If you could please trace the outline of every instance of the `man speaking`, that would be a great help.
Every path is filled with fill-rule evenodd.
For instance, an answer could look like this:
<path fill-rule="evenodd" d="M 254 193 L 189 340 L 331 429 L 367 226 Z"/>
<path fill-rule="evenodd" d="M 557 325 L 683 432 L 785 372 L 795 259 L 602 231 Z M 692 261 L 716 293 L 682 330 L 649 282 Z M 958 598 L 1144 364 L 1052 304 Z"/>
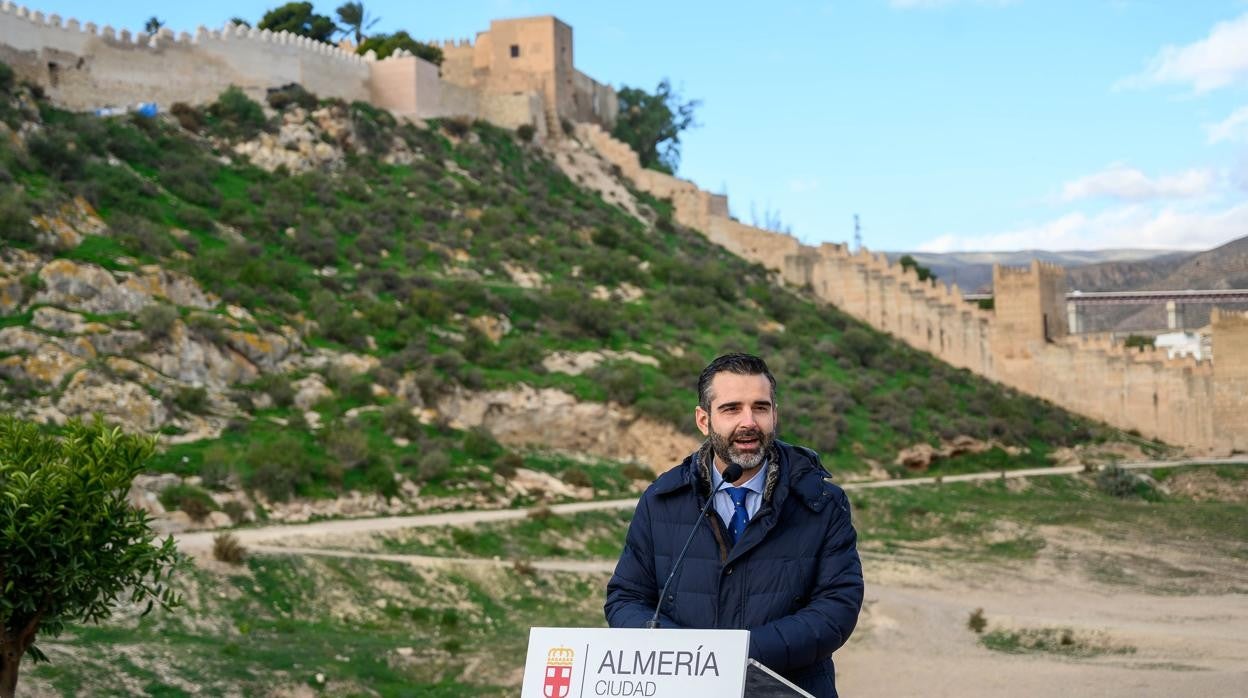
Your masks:
<path fill-rule="evenodd" d="M 608 586 L 604 613 L 611 628 L 655 627 L 668 628 L 749 629 L 751 656 L 815 696 L 836 698 L 833 652 L 845 643 L 855 626 L 863 598 L 863 580 L 848 500 L 841 488 L 830 483 L 815 451 L 777 441 L 776 381 L 761 358 L 745 354 L 727 354 L 712 361 L 700 374 L 695 422 L 707 441 L 680 464 L 657 478 L 641 497 L 629 528 L 624 548 Z M 688 539 L 686 552 L 678 570 L 674 568 Z"/>

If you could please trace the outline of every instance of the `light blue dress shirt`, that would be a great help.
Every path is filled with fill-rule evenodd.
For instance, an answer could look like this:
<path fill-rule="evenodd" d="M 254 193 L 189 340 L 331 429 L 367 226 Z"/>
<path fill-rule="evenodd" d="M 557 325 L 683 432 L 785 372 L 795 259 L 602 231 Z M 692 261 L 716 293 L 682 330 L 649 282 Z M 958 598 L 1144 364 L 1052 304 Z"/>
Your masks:
<path fill-rule="evenodd" d="M 750 521 L 754 518 L 761 506 L 763 492 L 770 463 L 764 462 L 754 477 L 739 486 L 749 489 L 745 502 Z M 717 491 L 714 500 L 714 508 L 726 527 L 730 526 L 736 507 L 726 489 Z M 718 490 L 723 482 L 720 472 L 712 465 L 711 469 L 712 481 L 712 492 Z"/>

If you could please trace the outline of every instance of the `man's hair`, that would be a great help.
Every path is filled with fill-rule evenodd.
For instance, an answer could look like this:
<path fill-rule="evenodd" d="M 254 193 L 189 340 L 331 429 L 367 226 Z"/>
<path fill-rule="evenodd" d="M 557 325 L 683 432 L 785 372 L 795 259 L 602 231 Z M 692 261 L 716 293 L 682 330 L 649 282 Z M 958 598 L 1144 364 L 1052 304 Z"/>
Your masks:
<path fill-rule="evenodd" d="M 722 372 L 727 372 L 742 375 L 764 375 L 770 383 L 772 400 L 775 401 L 776 381 L 763 359 L 757 356 L 741 353 L 729 353 L 715 359 L 703 369 L 699 377 L 697 387 L 699 405 L 705 410 L 709 412 L 711 405 L 710 389 L 714 376 Z"/>

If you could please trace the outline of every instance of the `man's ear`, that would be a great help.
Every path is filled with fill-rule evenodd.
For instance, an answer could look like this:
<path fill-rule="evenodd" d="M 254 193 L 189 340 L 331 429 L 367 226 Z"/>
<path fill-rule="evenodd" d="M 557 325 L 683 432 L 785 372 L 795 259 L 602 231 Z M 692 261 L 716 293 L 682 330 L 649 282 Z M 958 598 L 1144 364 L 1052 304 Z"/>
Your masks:
<path fill-rule="evenodd" d="M 695 422 L 702 435 L 706 436 L 709 435 L 709 422 L 710 416 L 708 412 L 700 406 L 695 407 Z"/>

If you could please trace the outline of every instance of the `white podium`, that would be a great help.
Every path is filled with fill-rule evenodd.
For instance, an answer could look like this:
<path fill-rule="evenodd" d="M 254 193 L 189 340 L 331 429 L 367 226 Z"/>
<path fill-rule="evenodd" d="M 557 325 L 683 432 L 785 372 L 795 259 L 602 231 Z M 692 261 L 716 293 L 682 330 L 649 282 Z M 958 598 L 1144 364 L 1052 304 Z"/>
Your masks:
<path fill-rule="evenodd" d="M 743 630 L 531 628 L 521 698 L 596 698 L 603 696 L 633 698 L 758 698 L 810 696 L 776 673 L 748 657 L 749 633 Z"/>

